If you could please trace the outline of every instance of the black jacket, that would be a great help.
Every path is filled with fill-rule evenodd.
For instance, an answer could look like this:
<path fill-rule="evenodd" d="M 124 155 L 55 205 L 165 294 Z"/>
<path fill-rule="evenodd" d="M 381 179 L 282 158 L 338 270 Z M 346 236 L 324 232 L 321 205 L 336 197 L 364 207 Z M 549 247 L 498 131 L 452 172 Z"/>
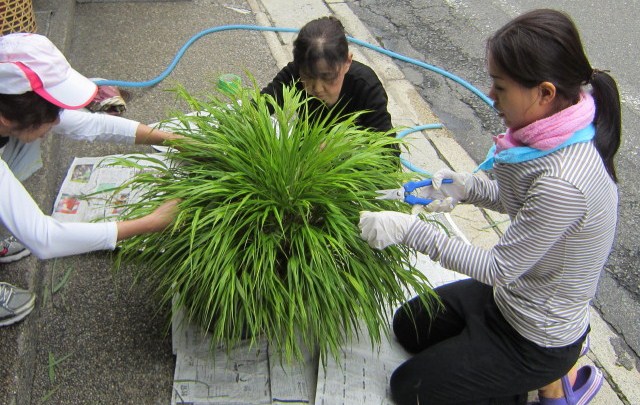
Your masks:
<path fill-rule="evenodd" d="M 371 68 L 357 61 L 352 61 L 350 68 L 346 74 L 343 83 L 338 102 L 333 107 L 328 107 L 323 103 L 316 99 L 309 100 L 310 111 L 315 111 L 323 117 L 329 114 L 341 112 L 341 116 L 362 111 L 369 111 L 357 117 L 356 124 L 365 128 L 369 128 L 376 131 L 385 132 L 392 128 L 391 117 L 387 109 L 388 97 L 378 77 Z M 296 88 L 306 93 L 300 79 L 298 68 L 294 62 L 289 62 L 262 91 L 263 94 L 271 94 L 277 101 L 282 100 L 283 86 L 291 87 L 295 83 Z"/>

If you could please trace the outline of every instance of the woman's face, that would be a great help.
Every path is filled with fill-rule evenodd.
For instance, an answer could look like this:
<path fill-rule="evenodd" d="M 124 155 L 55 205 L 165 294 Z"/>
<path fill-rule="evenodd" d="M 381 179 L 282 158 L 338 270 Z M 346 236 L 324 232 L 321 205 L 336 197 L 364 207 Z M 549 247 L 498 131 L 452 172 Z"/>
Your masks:
<path fill-rule="evenodd" d="M 59 124 L 59 118 L 52 122 L 42 124 L 36 127 L 32 127 L 23 129 L 17 129 L 18 125 L 13 122 L 8 120 L 0 115 L 0 135 L 17 138 L 24 143 L 29 143 L 44 137 L 54 125 Z"/>
<path fill-rule="evenodd" d="M 548 104 L 544 99 L 541 86 L 537 86 L 532 88 L 526 88 L 508 76 L 488 58 L 488 67 L 489 73 L 492 79 L 492 85 L 488 96 L 495 101 L 494 106 L 507 127 L 513 130 L 517 130 L 549 115 Z"/>
<path fill-rule="evenodd" d="M 316 69 L 318 73 L 316 77 L 309 77 L 300 72 L 300 79 L 306 92 L 312 96 L 321 100 L 330 107 L 336 104 L 339 98 L 345 76 L 350 67 L 352 59 L 352 55 L 350 54 L 347 61 L 341 64 L 337 69 L 332 69 L 324 59 L 317 62 Z"/>

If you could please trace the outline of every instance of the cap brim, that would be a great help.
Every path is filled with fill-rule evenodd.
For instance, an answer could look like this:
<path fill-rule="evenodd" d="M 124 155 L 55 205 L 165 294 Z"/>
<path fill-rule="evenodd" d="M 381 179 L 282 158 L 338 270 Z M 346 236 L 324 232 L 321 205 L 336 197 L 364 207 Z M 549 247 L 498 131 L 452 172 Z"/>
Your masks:
<path fill-rule="evenodd" d="M 41 88 L 34 91 L 48 101 L 60 107 L 67 109 L 78 109 L 83 107 L 90 103 L 96 96 L 98 89 L 96 84 L 70 67 L 67 79 L 56 85 L 45 88 Z"/>

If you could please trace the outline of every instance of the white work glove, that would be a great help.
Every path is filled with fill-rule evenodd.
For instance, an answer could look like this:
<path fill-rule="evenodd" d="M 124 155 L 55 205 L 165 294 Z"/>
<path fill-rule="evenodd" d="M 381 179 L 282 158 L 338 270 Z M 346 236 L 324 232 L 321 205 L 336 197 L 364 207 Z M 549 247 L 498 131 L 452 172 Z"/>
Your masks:
<path fill-rule="evenodd" d="M 380 250 L 389 246 L 402 243 L 411 226 L 418 218 L 412 215 L 391 211 L 374 212 L 366 211 L 361 211 L 360 216 L 359 227 L 361 231 L 361 238 L 366 241 L 372 247 Z"/>
<path fill-rule="evenodd" d="M 432 212 L 450 212 L 461 200 L 465 200 L 468 196 L 468 189 L 470 186 L 472 174 L 466 173 L 458 173 L 446 168 L 438 171 L 432 176 L 432 187 L 421 187 L 418 192 L 420 197 L 433 200 L 431 203 L 425 206 L 426 210 Z M 452 179 L 452 183 L 443 183 L 443 179 Z"/>

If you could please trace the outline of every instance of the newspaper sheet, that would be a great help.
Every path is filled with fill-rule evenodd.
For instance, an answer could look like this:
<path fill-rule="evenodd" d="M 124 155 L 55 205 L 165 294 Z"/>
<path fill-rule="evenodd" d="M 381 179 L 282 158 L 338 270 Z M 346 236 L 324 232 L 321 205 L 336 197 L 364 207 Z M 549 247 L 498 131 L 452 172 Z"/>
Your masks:
<path fill-rule="evenodd" d="M 303 355 L 303 361 L 288 362 L 277 353 L 272 350 L 269 350 L 271 386 L 271 392 L 272 404 L 276 405 L 283 404 L 313 404 L 315 395 L 317 379 L 318 351 L 311 351 L 301 344 Z"/>
<path fill-rule="evenodd" d="M 142 155 L 114 155 L 102 157 L 83 157 L 74 159 L 60 189 L 54 204 L 52 216 L 62 222 L 87 222 L 101 220 L 114 220 L 122 211 L 124 205 L 135 200 L 138 194 L 130 189 L 124 188 L 116 193 L 115 189 L 124 184 L 142 170 L 153 170 L 149 161 L 137 159 Z M 137 168 L 117 164 L 117 160 L 125 157 L 135 160 L 141 167 Z M 152 154 L 153 158 L 163 162 L 167 161 L 166 154 Z"/>
<path fill-rule="evenodd" d="M 310 404 L 315 393 L 317 357 L 308 351 L 304 351 L 304 361 L 288 363 L 280 358 L 277 353 L 272 353 L 266 341 L 260 341 L 257 347 L 249 347 L 248 343 L 234 348 L 228 355 L 222 346 L 211 353 L 211 336 L 195 325 L 186 321 L 183 309 L 176 307 L 174 298 L 172 329 L 172 337 L 173 351 L 176 356 L 176 366 L 174 377 L 172 404 Z"/>
<path fill-rule="evenodd" d="M 392 404 L 389 394 L 389 379 L 393 370 L 408 358 L 408 354 L 391 339 L 383 338 L 380 345 L 372 345 L 366 334 L 361 334 L 361 338 L 350 345 L 345 346 L 342 352 L 342 357 L 338 362 L 330 355 L 324 368 L 321 363 L 318 368 L 318 379 L 315 404 L 320 405 L 380 404 Z"/>
<path fill-rule="evenodd" d="M 260 340 L 253 347 L 248 342 L 228 351 L 222 346 L 212 348 L 211 334 L 186 319 L 183 308 L 177 305 L 178 297 L 174 296 L 172 310 L 172 340 L 173 352 L 176 356 L 172 400 L 171 405 L 188 404 L 216 405 L 231 404 L 271 404 L 268 350 L 266 341 Z"/>
<path fill-rule="evenodd" d="M 209 405 L 238 404 L 271 404 L 269 380 L 269 373 L 266 343 L 264 342 L 254 347 L 244 346 L 237 347 L 228 354 L 224 348 L 211 352 L 198 353 L 177 351 L 173 388 L 172 404 L 205 404 Z"/>

